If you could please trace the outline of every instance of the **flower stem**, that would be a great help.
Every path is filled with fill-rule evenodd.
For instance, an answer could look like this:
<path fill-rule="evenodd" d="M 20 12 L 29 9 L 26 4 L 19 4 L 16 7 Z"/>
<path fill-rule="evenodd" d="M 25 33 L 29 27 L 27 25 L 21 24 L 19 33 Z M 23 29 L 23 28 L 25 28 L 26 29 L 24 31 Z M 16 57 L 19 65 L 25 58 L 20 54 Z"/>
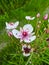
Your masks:
<path fill-rule="evenodd" d="M 28 65 L 28 64 L 31 59 L 33 52 L 32 53 L 29 58 L 26 64 L 24 65 Z"/>

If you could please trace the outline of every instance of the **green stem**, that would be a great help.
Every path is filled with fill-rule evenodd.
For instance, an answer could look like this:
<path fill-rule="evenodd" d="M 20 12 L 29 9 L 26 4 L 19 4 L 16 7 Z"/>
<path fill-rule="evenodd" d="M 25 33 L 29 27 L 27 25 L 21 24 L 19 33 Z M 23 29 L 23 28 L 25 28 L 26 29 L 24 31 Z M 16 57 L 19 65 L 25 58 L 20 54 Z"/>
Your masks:
<path fill-rule="evenodd" d="M 28 64 L 31 59 L 33 52 L 32 53 L 29 58 L 26 64 L 24 65 L 28 65 Z"/>

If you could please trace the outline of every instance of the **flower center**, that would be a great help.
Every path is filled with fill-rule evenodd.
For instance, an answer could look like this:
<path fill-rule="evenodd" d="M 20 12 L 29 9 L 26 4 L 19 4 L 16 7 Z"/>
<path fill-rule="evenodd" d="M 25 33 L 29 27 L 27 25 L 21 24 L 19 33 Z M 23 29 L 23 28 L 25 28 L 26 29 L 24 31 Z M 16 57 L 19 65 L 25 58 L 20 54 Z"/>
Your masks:
<path fill-rule="evenodd" d="M 26 36 L 28 35 L 27 32 L 23 32 L 23 34 L 22 32 L 23 36 L 27 37 Z"/>
<path fill-rule="evenodd" d="M 8 23 L 11 25 L 13 25 L 13 22 L 10 22 L 12 23 Z"/>
<path fill-rule="evenodd" d="M 31 49 L 30 49 L 26 47 L 27 48 L 24 48 L 25 53 L 29 53 Z"/>

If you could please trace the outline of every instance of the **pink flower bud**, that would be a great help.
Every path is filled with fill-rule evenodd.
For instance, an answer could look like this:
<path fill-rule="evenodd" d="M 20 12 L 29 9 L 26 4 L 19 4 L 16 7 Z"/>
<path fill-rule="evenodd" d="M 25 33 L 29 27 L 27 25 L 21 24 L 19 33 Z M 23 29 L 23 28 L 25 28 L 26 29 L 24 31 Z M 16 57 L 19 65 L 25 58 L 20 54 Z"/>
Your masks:
<path fill-rule="evenodd" d="M 46 20 L 48 19 L 48 14 L 47 14 L 43 17 L 45 21 Z"/>
<path fill-rule="evenodd" d="M 49 33 L 49 29 L 46 29 L 45 31 L 48 35 Z"/>
<path fill-rule="evenodd" d="M 12 32 L 8 32 L 8 36 L 11 37 L 12 36 Z"/>
<path fill-rule="evenodd" d="M 40 13 L 39 12 L 36 16 L 38 19 L 40 17 Z"/>

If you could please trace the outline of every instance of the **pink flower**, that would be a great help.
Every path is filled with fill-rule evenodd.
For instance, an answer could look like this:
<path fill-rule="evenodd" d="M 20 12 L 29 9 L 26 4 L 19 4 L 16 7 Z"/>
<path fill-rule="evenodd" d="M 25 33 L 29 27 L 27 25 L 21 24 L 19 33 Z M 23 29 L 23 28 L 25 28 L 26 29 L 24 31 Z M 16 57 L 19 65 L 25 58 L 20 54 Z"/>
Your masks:
<path fill-rule="evenodd" d="M 27 24 L 22 27 L 24 28 L 20 28 L 20 31 L 16 30 L 17 29 L 12 30 L 12 32 L 14 36 L 15 37 L 20 39 L 20 42 L 25 41 L 23 42 L 29 43 L 36 39 L 36 35 L 35 37 L 34 32 L 32 34 L 33 28 L 31 24 Z M 34 35 L 34 36 L 33 37 L 33 35 Z"/>
<path fill-rule="evenodd" d="M 44 18 L 43 16 L 44 20 L 46 20 L 48 19 L 48 14 L 45 14 Z"/>
<path fill-rule="evenodd" d="M 23 56 L 27 56 L 26 57 L 30 56 L 31 52 L 33 53 L 35 49 L 30 46 L 31 45 L 23 44 L 22 46 Z"/>
<path fill-rule="evenodd" d="M 11 37 L 13 35 L 12 32 L 8 32 L 8 36 Z"/>
<path fill-rule="evenodd" d="M 16 27 L 19 25 L 19 21 L 18 21 L 14 23 L 13 22 L 7 23 L 6 21 L 6 29 L 9 29 L 7 30 L 12 29 L 18 28 Z"/>
<path fill-rule="evenodd" d="M 24 44 L 22 47 L 23 55 L 24 56 L 28 57 L 29 55 L 30 57 L 31 47 L 32 46 Z"/>
<path fill-rule="evenodd" d="M 37 13 L 36 17 L 39 18 L 40 17 L 40 13 Z"/>

